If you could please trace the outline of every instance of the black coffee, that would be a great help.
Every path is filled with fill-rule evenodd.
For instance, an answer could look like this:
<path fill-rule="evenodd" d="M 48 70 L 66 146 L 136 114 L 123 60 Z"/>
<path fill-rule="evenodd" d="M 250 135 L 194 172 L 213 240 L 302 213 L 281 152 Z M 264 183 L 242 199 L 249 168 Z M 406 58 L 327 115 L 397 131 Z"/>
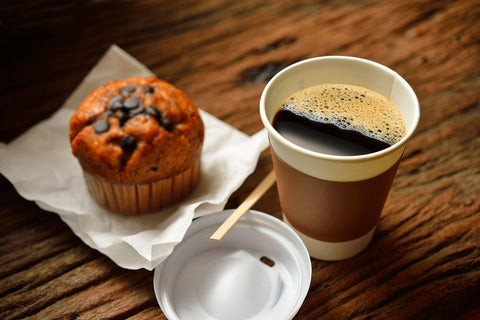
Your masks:
<path fill-rule="evenodd" d="M 345 156 L 361 155 L 382 150 L 399 141 L 406 133 L 405 121 L 401 113 L 391 101 L 376 92 L 358 86 L 337 84 L 329 84 L 309 88 L 298 92 L 289 97 L 279 106 L 272 123 L 275 129 L 286 138 L 298 145 L 316 152 Z"/>

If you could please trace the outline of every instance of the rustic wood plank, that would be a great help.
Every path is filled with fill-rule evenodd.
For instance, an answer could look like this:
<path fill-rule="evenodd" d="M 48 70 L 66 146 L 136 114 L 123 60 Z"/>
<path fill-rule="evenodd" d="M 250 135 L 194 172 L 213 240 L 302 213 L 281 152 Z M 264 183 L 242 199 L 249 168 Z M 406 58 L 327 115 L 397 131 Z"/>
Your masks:
<path fill-rule="evenodd" d="M 107 317 L 113 319 L 115 318 L 120 319 L 128 317 L 147 308 L 154 306 L 156 302 L 153 292 L 151 275 L 146 270 L 138 271 L 125 272 L 114 274 L 107 279 L 105 275 L 101 275 L 101 278 L 97 278 L 87 284 L 85 282 L 85 287 L 71 295 L 69 294 L 58 298 L 49 305 L 37 310 L 41 311 L 32 316 L 32 319 L 36 319 L 69 317 L 79 319 L 92 319 L 96 318 L 101 314 L 109 315 Z"/>
<path fill-rule="evenodd" d="M 0 296 L 5 296 L 10 293 L 13 292 L 21 293 L 32 289 L 61 275 L 91 260 L 96 256 L 95 252 L 82 244 L 77 245 L 51 257 L 44 258 L 30 268 L 15 272 L 8 276 L 3 277 L 0 281 Z M 55 265 L 55 269 L 51 267 Z"/>
<path fill-rule="evenodd" d="M 0 141 L 7 142 L 56 110 L 111 44 L 116 43 L 149 67 L 155 73 L 185 91 L 197 105 L 247 134 L 252 134 L 262 128 L 258 113 L 258 99 L 268 79 L 288 64 L 314 56 L 336 54 L 357 56 L 374 60 L 393 68 L 411 83 L 421 101 L 422 117 L 417 131 L 408 145 L 373 241 L 367 250 L 359 256 L 340 262 L 312 261 L 313 275 L 309 294 L 295 319 L 432 319 L 473 319 L 479 316 L 480 278 L 480 60 L 480 6 L 473 0 L 458 1 L 432 0 L 396 1 L 367 0 L 291 1 L 224 0 L 194 1 L 75 1 L 10 1 L 2 6 L 0 32 L 5 73 L 0 90 Z M 3 176 L 0 184 L 0 319 L 102 318 L 107 319 L 165 319 L 154 298 L 151 272 L 123 270 L 105 257 L 83 244 L 56 215 L 44 212 L 34 204 L 21 198 Z M 260 157 L 257 169 L 231 197 L 226 208 L 235 208 L 255 187 L 272 167 L 268 149 Z M 281 217 L 277 191 L 272 187 L 253 208 Z"/>
<path fill-rule="evenodd" d="M 57 234 L 50 233 L 42 233 L 36 228 L 32 227 L 31 230 L 21 233 L 20 232 L 24 230 L 19 229 L 16 237 L 5 237 L 7 244 L 2 246 L 7 253 L 2 254 L 0 261 L 0 275 L 3 277 L 22 270 L 45 259 L 70 248 L 75 245 L 74 242 L 78 241 L 71 231 L 63 226 L 61 232 Z M 23 237 L 18 237 L 19 233 Z M 48 227 L 45 224 L 41 226 Z M 48 230 L 52 231 L 53 229 Z"/>
<path fill-rule="evenodd" d="M 59 276 L 26 292 L 15 292 L 8 295 L 0 301 L 0 310 L 5 320 L 28 316 L 37 313 L 65 297 L 77 293 L 94 284 L 106 279 L 115 270 L 116 266 L 112 263 L 106 263 L 108 258 L 101 256 Z M 90 299 L 96 299 L 90 294 Z M 70 304 L 70 309 L 76 304 Z"/>
<path fill-rule="evenodd" d="M 152 307 L 147 309 L 146 309 L 126 319 L 127 320 L 146 320 L 155 319 L 162 320 L 167 318 L 163 315 L 163 314 L 158 308 Z"/>

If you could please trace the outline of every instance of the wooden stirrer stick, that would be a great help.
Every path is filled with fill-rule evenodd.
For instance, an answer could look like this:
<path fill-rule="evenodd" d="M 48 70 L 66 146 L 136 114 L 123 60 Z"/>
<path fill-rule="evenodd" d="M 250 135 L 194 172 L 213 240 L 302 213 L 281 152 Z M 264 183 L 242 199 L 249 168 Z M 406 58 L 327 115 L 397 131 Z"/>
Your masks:
<path fill-rule="evenodd" d="M 213 240 L 220 241 L 225 235 L 240 219 L 263 195 L 273 184 L 275 181 L 275 173 L 273 169 L 253 191 L 240 205 L 224 222 L 209 239 Z"/>

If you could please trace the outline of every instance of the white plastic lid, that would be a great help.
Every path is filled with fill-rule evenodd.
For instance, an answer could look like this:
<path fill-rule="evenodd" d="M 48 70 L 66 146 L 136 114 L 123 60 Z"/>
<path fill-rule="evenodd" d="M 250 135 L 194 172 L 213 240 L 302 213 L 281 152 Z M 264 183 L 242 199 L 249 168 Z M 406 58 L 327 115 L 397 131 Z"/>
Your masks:
<path fill-rule="evenodd" d="M 155 269 L 153 282 L 157 300 L 166 317 L 171 320 L 275 320 L 292 319 L 300 308 L 307 294 L 311 279 L 311 262 L 306 248 L 296 233 L 282 221 L 265 213 L 249 210 L 221 241 L 213 241 L 209 238 L 233 211 L 229 210 L 201 217 L 193 221 L 182 242 L 177 245 L 171 255 Z"/>

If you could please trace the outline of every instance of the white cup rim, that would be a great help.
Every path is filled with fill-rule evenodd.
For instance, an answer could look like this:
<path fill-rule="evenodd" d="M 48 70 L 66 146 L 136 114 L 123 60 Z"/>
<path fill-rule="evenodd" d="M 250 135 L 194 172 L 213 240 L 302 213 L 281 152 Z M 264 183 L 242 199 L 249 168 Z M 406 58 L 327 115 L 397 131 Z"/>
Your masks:
<path fill-rule="evenodd" d="M 283 69 L 279 72 L 268 82 L 263 91 L 260 100 L 260 117 L 269 134 L 274 136 L 281 143 L 294 150 L 309 157 L 339 162 L 360 162 L 377 158 L 393 152 L 404 146 L 414 133 L 420 118 L 420 111 L 418 99 L 414 91 L 407 81 L 397 73 L 391 69 L 383 65 L 376 62 L 361 58 L 349 56 L 330 55 L 306 59 L 292 64 Z M 290 70 L 304 64 L 320 60 L 337 60 L 340 59 L 370 64 L 377 68 L 383 69 L 395 76 L 400 81 L 401 81 L 410 94 L 414 99 L 415 104 L 412 124 L 403 138 L 394 144 L 382 150 L 366 154 L 350 156 L 345 156 L 328 154 L 316 152 L 299 146 L 282 136 L 273 126 L 268 119 L 265 108 L 265 99 L 270 88 L 277 79 L 281 77 Z"/>

